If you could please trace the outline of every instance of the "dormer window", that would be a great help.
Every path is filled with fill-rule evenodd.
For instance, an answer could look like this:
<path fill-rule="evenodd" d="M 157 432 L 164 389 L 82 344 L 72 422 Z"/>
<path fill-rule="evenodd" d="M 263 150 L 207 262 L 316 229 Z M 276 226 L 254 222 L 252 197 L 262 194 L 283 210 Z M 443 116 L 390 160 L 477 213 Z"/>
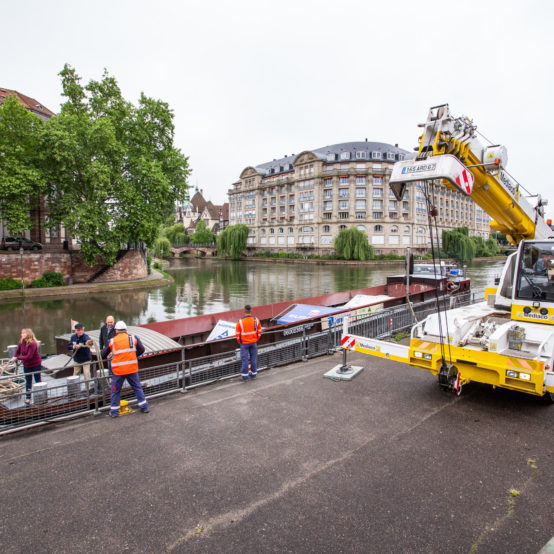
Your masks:
<path fill-rule="evenodd" d="M 343 160 L 348 160 L 352 157 L 351 156 L 350 152 L 342 152 L 340 156 L 340 159 Z"/>
<path fill-rule="evenodd" d="M 366 152 L 364 151 L 357 151 L 356 154 L 356 159 L 366 159 Z"/>
<path fill-rule="evenodd" d="M 372 159 L 381 159 L 381 152 L 377 152 L 376 151 L 372 152 Z"/>

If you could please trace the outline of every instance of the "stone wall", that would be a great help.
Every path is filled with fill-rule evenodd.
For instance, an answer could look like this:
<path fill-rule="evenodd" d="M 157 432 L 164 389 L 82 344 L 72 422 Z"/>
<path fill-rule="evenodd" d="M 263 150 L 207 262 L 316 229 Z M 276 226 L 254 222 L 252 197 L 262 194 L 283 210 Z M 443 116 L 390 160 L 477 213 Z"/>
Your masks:
<path fill-rule="evenodd" d="M 21 261 L 23 266 L 23 278 L 26 286 L 34 280 L 41 277 L 46 271 L 53 271 L 61 273 L 66 283 L 87 283 L 98 272 L 105 269 L 93 282 L 113 282 L 140 279 L 146 277 L 147 271 L 145 255 L 139 250 L 128 250 L 115 265 L 109 268 L 100 264 L 90 267 L 84 263 L 79 251 L 47 252 L 36 252 L 24 251 L 21 259 L 19 252 L 8 252 L 0 251 L 0 279 L 11 278 L 21 281 Z"/>

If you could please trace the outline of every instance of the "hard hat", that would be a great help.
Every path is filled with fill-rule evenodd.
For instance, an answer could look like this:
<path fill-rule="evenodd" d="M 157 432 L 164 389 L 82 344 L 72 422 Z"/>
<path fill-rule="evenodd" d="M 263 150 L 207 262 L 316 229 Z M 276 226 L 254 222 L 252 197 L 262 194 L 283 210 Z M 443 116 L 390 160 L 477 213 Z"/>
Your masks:
<path fill-rule="evenodd" d="M 118 321 L 115 325 L 115 330 L 126 330 L 127 328 L 126 323 L 123 321 Z"/>

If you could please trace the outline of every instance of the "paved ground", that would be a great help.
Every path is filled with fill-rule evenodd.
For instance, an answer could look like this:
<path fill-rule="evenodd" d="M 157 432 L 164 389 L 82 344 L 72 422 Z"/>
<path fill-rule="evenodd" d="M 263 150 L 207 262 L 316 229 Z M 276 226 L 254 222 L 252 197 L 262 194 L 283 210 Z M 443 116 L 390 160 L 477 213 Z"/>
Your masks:
<path fill-rule="evenodd" d="M 465 388 L 461 398 L 441 391 L 431 374 L 414 368 L 351 354 L 348 360 L 366 368 L 353 382 L 332 382 L 321 375 L 340 361 L 339 354 L 261 373 L 256 382 L 230 381 L 153 401 L 150 414 L 135 413 L 112 421 L 105 414 L 5 438 L 0 443 L 1 490 L 0 541 L 3 552 L 242 552 L 318 552 L 408 553 L 421 552 L 536 553 L 554 534 L 554 450 L 552 446 L 554 406 L 545 407 L 535 398 L 475 385 Z"/>

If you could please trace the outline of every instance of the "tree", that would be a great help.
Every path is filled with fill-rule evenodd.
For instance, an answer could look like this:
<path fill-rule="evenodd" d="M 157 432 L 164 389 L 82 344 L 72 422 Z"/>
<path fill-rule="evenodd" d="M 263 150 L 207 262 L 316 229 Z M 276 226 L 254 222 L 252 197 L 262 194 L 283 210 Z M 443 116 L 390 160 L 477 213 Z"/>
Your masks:
<path fill-rule="evenodd" d="M 368 242 L 366 234 L 354 227 L 347 229 L 342 229 L 339 233 L 334 242 L 334 248 L 337 253 L 345 259 L 363 261 L 371 259 L 374 257 L 373 247 Z"/>
<path fill-rule="evenodd" d="M 248 225 L 240 224 L 225 227 L 224 231 L 217 236 L 217 248 L 219 256 L 223 256 L 227 255 L 233 259 L 239 259 L 246 248 L 249 231 Z"/>
<path fill-rule="evenodd" d="M 39 146 L 43 129 L 43 121 L 24 107 L 15 95 L 8 95 L 4 102 L 0 107 L 0 215 L 5 221 L 9 231 L 14 234 L 21 234 L 31 227 L 31 222 L 29 209 L 45 191 L 45 178 L 40 166 L 39 153 Z"/>
<path fill-rule="evenodd" d="M 43 145 L 43 163 L 48 175 L 51 218 L 54 223 L 62 223 L 69 233 L 80 241 L 82 253 L 87 263 L 94 264 L 100 255 L 106 264 L 114 263 L 117 251 L 124 245 L 130 243 L 153 244 L 170 206 L 183 198 L 187 188 L 186 179 L 189 174 L 188 160 L 173 144 L 174 135 L 173 114 L 166 103 L 141 95 L 137 107 L 123 98 L 116 80 L 105 72 L 101 81 L 92 81 L 84 88 L 73 68 L 67 64 L 61 72 L 63 95 L 67 98 L 59 115 L 46 122 Z"/>
<path fill-rule="evenodd" d="M 163 236 L 167 237 L 171 244 L 177 245 L 186 244 L 189 242 L 189 238 L 186 232 L 185 226 L 181 223 L 177 223 L 163 229 Z"/>
<path fill-rule="evenodd" d="M 469 236 L 469 232 L 467 227 L 462 227 L 449 231 L 443 230 L 442 235 L 442 249 L 448 257 L 456 258 L 461 263 L 472 260 L 475 256 L 476 248 L 475 243 Z"/>
<path fill-rule="evenodd" d="M 154 243 L 154 256 L 164 258 L 169 258 L 171 254 L 171 244 L 169 240 L 165 237 L 161 237 L 156 239 Z"/>
<path fill-rule="evenodd" d="M 215 237 L 214 233 L 207 228 L 207 224 L 204 220 L 200 220 L 196 225 L 195 232 L 191 235 L 190 240 L 190 244 L 210 244 L 215 241 Z"/>

